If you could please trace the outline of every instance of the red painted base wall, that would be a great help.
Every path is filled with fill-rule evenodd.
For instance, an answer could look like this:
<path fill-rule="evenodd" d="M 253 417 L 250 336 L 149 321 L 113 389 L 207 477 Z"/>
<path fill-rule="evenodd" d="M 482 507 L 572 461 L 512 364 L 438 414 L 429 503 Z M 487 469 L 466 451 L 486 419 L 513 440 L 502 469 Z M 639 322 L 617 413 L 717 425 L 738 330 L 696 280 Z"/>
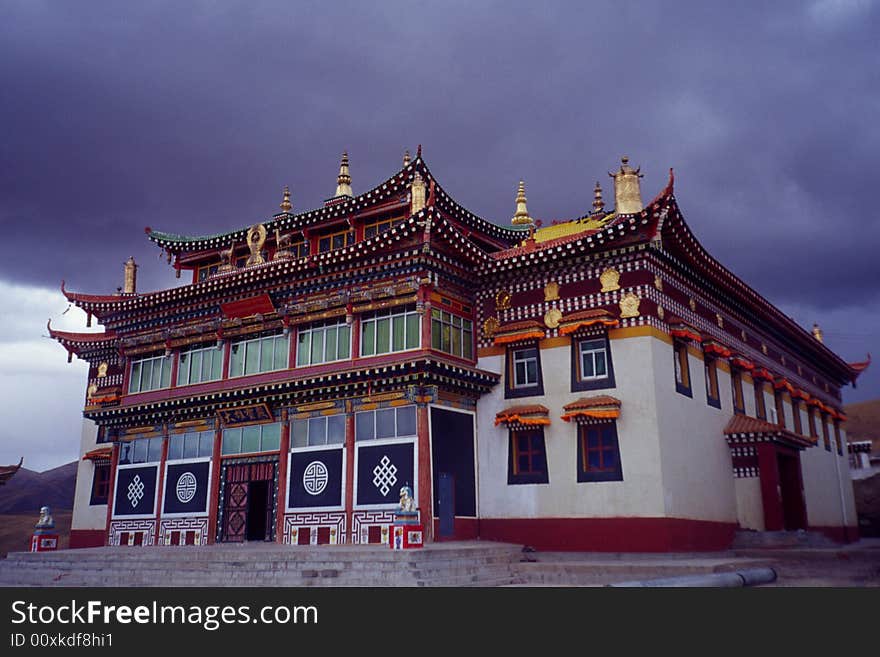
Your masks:
<path fill-rule="evenodd" d="M 541 550 L 558 551 L 658 552 L 681 551 L 705 551 L 729 549 L 737 527 L 736 523 L 728 523 L 670 518 L 569 518 L 545 519 L 491 519 L 481 518 L 479 522 L 479 535 L 481 539 L 509 542 L 527 545 Z"/>
<path fill-rule="evenodd" d="M 106 544 L 106 530 L 70 530 L 69 547 L 72 549 L 94 547 L 100 547 Z"/>
<path fill-rule="evenodd" d="M 434 518 L 433 523 L 434 532 L 433 539 L 436 542 L 449 541 L 474 540 L 480 538 L 479 533 L 479 522 L 476 518 L 454 517 L 454 536 L 450 537 L 440 537 L 440 522 L 438 518 Z"/>
<path fill-rule="evenodd" d="M 808 530 L 819 532 L 838 543 L 849 543 L 858 541 L 860 537 L 858 526 L 848 527 L 815 527 L 811 526 Z"/>

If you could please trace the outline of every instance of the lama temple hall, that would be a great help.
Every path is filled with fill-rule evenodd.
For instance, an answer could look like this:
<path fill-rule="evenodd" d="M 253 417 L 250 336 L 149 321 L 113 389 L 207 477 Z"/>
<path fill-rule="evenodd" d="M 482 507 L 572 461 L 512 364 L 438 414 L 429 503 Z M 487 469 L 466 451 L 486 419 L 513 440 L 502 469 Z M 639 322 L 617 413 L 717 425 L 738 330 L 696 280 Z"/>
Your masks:
<path fill-rule="evenodd" d="M 653 199 L 643 204 L 639 172 L 624 159 L 613 177 L 614 209 L 607 209 L 598 182 L 583 216 L 545 226 L 531 218 L 521 182 L 512 219 L 499 225 L 474 215 L 456 202 L 435 178 L 419 153 L 369 191 L 353 195 L 347 154 L 342 157 L 335 195 L 317 209 L 295 213 L 286 187 L 280 212 L 241 230 L 201 237 L 145 229 L 186 285 L 153 292 L 137 291 L 135 260 L 125 263 L 124 285 L 116 294 L 62 293 L 104 327 L 103 333 L 49 332 L 69 353 L 90 363 L 70 546 L 203 544 L 268 540 L 289 545 L 386 543 L 401 487 L 410 485 L 427 541 L 474 539 L 509 541 L 545 549 L 638 551 L 727 549 L 737 530 L 812 529 L 844 542 L 858 537 L 839 389 L 855 380 L 867 363 L 847 363 L 823 344 L 818 326 L 808 333 L 712 257 L 693 235 L 676 201 L 672 177 Z"/>

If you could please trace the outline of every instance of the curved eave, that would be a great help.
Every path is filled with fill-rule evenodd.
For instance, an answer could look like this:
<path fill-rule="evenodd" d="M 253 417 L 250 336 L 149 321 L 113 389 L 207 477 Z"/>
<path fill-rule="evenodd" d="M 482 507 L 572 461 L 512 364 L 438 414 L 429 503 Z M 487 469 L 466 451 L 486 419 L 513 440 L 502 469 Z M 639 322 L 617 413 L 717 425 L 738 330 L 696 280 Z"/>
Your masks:
<path fill-rule="evenodd" d="M 713 257 L 698 240 L 688 225 L 673 198 L 673 205 L 661 228 L 664 244 L 682 249 L 677 254 L 696 266 L 699 271 L 717 284 L 724 290 L 753 310 L 757 316 L 764 315 L 769 316 L 792 345 L 805 352 L 816 356 L 841 383 L 851 380 L 852 368 L 841 358 L 777 308 Z"/>
<path fill-rule="evenodd" d="M 450 215 L 491 238 L 506 243 L 514 243 L 522 238 L 522 231 L 500 226 L 477 216 L 456 204 L 434 179 L 423 159 L 420 156 L 375 187 L 355 197 L 338 201 L 324 207 L 296 214 L 280 213 L 263 222 L 268 232 L 279 230 L 301 230 L 320 223 L 324 223 L 347 217 L 383 203 L 387 203 L 399 195 L 408 193 L 414 173 L 418 170 L 429 189 L 433 180 L 435 199 Z M 155 230 L 147 227 L 145 231 L 149 239 L 159 247 L 173 254 L 227 247 L 231 241 L 244 243 L 249 226 L 236 230 L 204 236 L 189 236 Z"/>

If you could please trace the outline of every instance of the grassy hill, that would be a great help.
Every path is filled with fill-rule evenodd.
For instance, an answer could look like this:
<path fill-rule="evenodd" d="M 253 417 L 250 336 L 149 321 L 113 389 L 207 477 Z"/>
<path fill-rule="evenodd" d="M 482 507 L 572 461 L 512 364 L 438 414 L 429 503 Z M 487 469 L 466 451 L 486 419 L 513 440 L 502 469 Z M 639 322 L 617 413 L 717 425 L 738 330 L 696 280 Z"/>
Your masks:
<path fill-rule="evenodd" d="M 0 487 L 0 514 L 32 514 L 35 522 L 41 506 L 48 505 L 57 517 L 56 511 L 71 510 L 73 506 L 77 462 L 72 462 L 45 472 L 35 472 L 23 467 L 4 485 Z"/>

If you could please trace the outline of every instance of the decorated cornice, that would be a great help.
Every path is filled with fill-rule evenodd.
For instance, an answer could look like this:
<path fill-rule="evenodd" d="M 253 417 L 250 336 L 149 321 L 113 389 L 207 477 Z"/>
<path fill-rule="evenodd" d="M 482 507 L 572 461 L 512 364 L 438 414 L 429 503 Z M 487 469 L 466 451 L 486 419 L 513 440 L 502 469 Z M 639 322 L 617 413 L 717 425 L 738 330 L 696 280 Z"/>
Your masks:
<path fill-rule="evenodd" d="M 545 330 L 542 324 L 536 320 L 522 320 L 502 325 L 497 328 L 494 333 L 494 344 L 497 346 L 532 340 L 539 340 L 545 338 Z"/>
<path fill-rule="evenodd" d="M 597 395 L 599 396 L 583 397 L 563 406 L 564 413 L 560 418 L 567 422 L 572 420 L 579 421 L 600 420 L 615 419 L 619 418 L 622 405 L 620 399 L 607 395 Z"/>
<path fill-rule="evenodd" d="M 586 310 L 577 311 L 564 316 L 559 322 L 559 335 L 568 335 L 573 334 L 583 329 L 594 326 L 601 326 L 609 328 L 615 327 L 619 325 L 619 321 L 612 311 L 602 308 L 594 308 Z"/>
<path fill-rule="evenodd" d="M 762 420 L 742 415 L 735 415 L 728 423 L 723 432 L 730 447 L 762 442 L 774 442 L 800 449 L 814 446 L 817 442 L 816 438 L 797 434 L 778 425 Z"/>
<path fill-rule="evenodd" d="M 534 426 L 540 426 L 552 424 L 549 418 L 549 410 L 545 406 L 538 404 L 530 405 L 517 405 L 509 407 L 497 413 L 495 417 L 495 425 L 504 424 L 509 428 L 526 428 Z"/>

